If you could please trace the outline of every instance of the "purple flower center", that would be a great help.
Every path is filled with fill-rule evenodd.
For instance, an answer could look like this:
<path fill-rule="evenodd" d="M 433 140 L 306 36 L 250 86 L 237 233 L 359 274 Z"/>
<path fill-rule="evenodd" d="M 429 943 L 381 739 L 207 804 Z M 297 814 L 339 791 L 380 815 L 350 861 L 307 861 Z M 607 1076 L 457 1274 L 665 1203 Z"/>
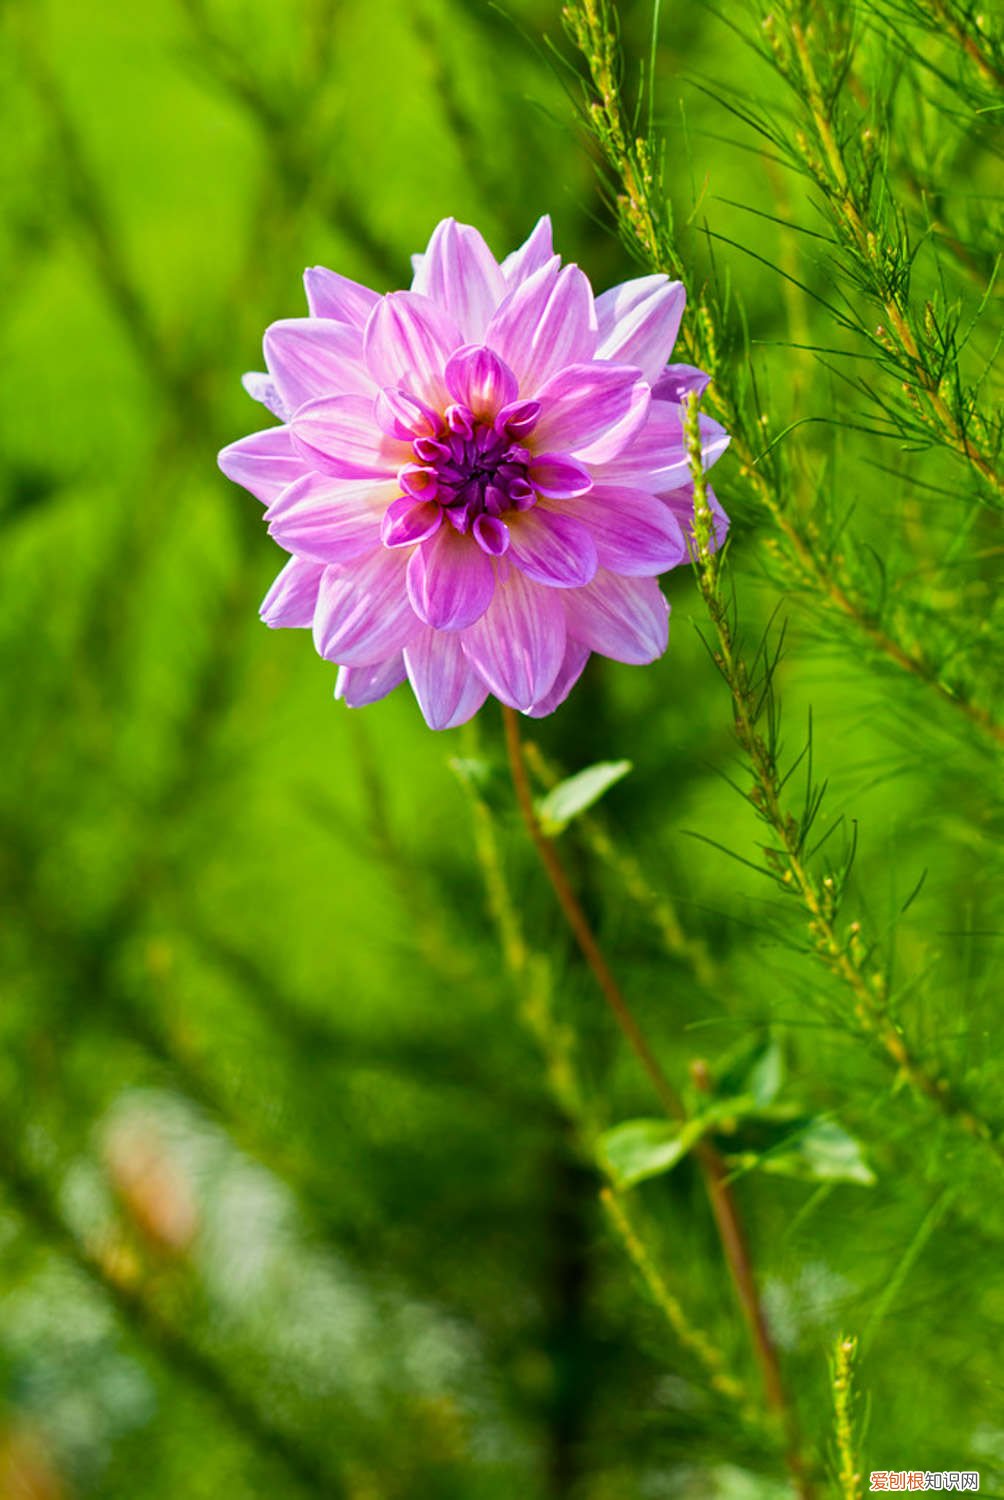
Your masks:
<path fill-rule="evenodd" d="M 464 403 L 449 406 L 433 435 L 416 436 L 412 441 L 413 462 L 405 464 L 397 474 L 403 496 L 389 508 L 382 535 L 386 545 L 394 546 L 414 542 L 434 532 L 445 519 L 461 535 L 470 533 L 484 552 L 498 556 L 507 550 L 510 535 L 502 517 L 508 512 L 523 512 L 536 504 L 537 494 L 528 474 L 532 456 L 523 443 L 539 419 L 540 405 L 535 401 L 513 401 L 492 418 L 478 416 Z"/>

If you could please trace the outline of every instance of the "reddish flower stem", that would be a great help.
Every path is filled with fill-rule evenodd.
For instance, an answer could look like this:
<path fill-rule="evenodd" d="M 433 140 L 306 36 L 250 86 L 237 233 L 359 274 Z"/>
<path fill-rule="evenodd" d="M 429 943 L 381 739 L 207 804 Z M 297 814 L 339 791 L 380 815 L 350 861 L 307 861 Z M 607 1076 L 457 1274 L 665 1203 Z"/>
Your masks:
<path fill-rule="evenodd" d="M 619 1027 L 649 1079 L 667 1115 L 682 1122 L 687 1118 L 685 1106 L 654 1054 L 603 953 L 569 879 L 553 841 L 543 831 L 535 810 L 522 744 L 518 713 L 503 705 L 506 745 L 515 795 L 525 825 L 566 920 Z M 746 1238 L 723 1160 L 709 1141 L 701 1140 L 692 1148 L 702 1174 L 721 1246 L 761 1373 L 766 1402 L 784 1431 L 786 1459 L 799 1500 L 810 1500 L 811 1490 L 802 1462 L 794 1418 L 784 1390 L 777 1353 L 759 1296 Z M 694 1064 L 693 1075 L 698 1087 L 708 1089 L 710 1081 L 704 1064 Z"/>

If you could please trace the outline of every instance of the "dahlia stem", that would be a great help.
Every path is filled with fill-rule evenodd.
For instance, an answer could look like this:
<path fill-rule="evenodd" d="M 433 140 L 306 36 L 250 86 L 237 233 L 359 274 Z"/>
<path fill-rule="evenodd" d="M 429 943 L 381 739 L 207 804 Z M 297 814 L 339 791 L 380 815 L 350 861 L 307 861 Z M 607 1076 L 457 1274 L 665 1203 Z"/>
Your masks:
<path fill-rule="evenodd" d="M 517 712 L 503 705 L 506 745 L 515 794 L 522 818 L 571 931 L 617 1023 L 651 1083 L 667 1115 L 678 1121 L 687 1120 L 686 1108 L 649 1045 L 601 949 L 587 917 L 575 893 L 553 841 L 543 831 L 535 810 Z M 693 1149 L 703 1177 L 720 1243 L 759 1366 L 767 1405 L 780 1422 L 785 1438 L 785 1456 L 799 1500 L 810 1500 L 811 1490 L 802 1462 L 793 1414 L 785 1395 L 777 1353 L 756 1286 L 748 1245 L 724 1162 L 710 1142 L 701 1139 Z M 710 1082 L 704 1063 L 695 1063 L 692 1072 L 697 1087 L 707 1090 Z"/>

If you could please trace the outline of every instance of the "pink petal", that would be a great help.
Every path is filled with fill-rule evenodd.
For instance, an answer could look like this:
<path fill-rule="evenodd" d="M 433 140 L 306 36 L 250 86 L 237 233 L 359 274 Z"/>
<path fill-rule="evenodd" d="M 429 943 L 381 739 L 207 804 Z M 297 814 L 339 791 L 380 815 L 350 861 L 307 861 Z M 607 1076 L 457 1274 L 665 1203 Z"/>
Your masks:
<path fill-rule="evenodd" d="M 397 493 L 394 483 L 338 480 L 320 473 L 309 473 L 285 490 L 266 513 L 270 535 L 289 552 L 326 564 L 347 561 L 372 551 L 379 544 L 381 516 Z"/>
<path fill-rule="evenodd" d="M 340 274 L 319 266 L 308 268 L 304 273 L 304 284 L 310 313 L 313 317 L 332 319 L 349 324 L 361 330 L 373 308 L 379 300 L 380 294 Z"/>
<path fill-rule="evenodd" d="M 492 315 L 505 294 L 506 288 L 502 273 L 483 237 L 476 229 L 450 218 L 441 222 L 434 231 L 414 277 L 413 290 L 430 298 L 448 313 L 458 326 L 464 340 L 479 341 Z"/>
<path fill-rule="evenodd" d="M 410 455 L 409 446 L 382 433 L 375 420 L 374 401 L 367 397 L 351 395 L 314 400 L 299 408 L 290 425 L 295 446 L 309 464 L 336 478 L 391 478 Z"/>
<path fill-rule="evenodd" d="M 487 696 L 488 689 L 471 667 L 462 649 L 460 638 L 456 633 L 442 632 L 426 627 L 414 636 L 405 650 L 404 659 L 409 679 L 426 722 L 432 730 L 449 729 L 467 721 L 481 706 Z"/>
<path fill-rule="evenodd" d="M 693 534 L 693 485 L 659 496 L 659 503 L 663 504 L 680 526 L 685 537 L 690 538 Z M 712 514 L 715 534 L 714 547 L 722 546 L 729 528 L 729 519 L 709 486 L 707 492 L 707 496 Z"/>
<path fill-rule="evenodd" d="M 327 659 L 349 666 L 371 666 L 392 656 L 403 648 L 419 626 L 408 599 L 405 581 L 406 556 L 402 552 L 379 548 L 375 553 L 348 566 L 336 565 L 326 568 L 322 579 L 314 621 L 314 642 L 319 654 Z"/>
<path fill-rule="evenodd" d="M 448 391 L 455 400 L 466 405 L 474 415 L 492 422 L 502 408 L 515 401 L 518 391 L 515 375 L 494 351 L 484 346 L 470 345 L 454 353 L 445 368 L 445 379 Z"/>
<path fill-rule="evenodd" d="M 533 582 L 511 567 L 505 582 L 497 585 L 491 606 L 481 618 L 461 636 L 464 653 L 493 694 L 509 706 L 526 711 L 551 692 L 564 658 L 566 637 L 565 620 L 561 601 L 567 597 Z"/>
<path fill-rule="evenodd" d="M 219 467 L 228 478 L 241 485 L 265 505 L 270 504 L 283 490 L 306 472 L 306 465 L 292 445 L 289 427 L 279 426 L 254 433 L 224 448 L 218 456 Z"/>
<path fill-rule="evenodd" d="M 597 570 L 597 553 L 591 533 L 582 522 L 564 514 L 537 507 L 522 513 L 512 513 L 507 517 L 510 539 L 508 553 L 513 562 L 530 578 L 550 587 L 575 588 L 588 583 Z"/>
<path fill-rule="evenodd" d="M 667 366 L 652 387 L 653 400 L 663 400 L 681 404 L 688 394 L 695 393 L 700 396 L 710 382 L 711 376 L 694 366 L 681 363 L 675 363 Z"/>
<path fill-rule="evenodd" d="M 368 667 L 340 667 L 337 675 L 334 696 L 344 701 L 349 708 L 358 708 L 380 700 L 405 680 L 403 655 L 399 652 L 384 661 Z"/>
<path fill-rule="evenodd" d="M 411 554 L 407 575 L 407 586 L 412 605 L 417 615 L 436 630 L 460 630 L 472 625 L 490 605 L 495 588 L 494 566 L 473 538 L 459 535 L 451 526 L 442 526 L 433 537 L 423 543 Z"/>
<path fill-rule="evenodd" d="M 261 619 L 272 628 L 304 628 L 312 625 L 324 565 L 294 557 L 289 561 L 276 578 L 260 606 Z"/>
<path fill-rule="evenodd" d="M 569 639 L 566 644 L 565 656 L 553 687 L 546 695 L 526 711 L 530 717 L 539 718 L 549 715 L 567 698 L 572 688 L 580 677 L 591 654 L 588 648 L 578 641 Z"/>
<path fill-rule="evenodd" d="M 241 378 L 242 385 L 251 398 L 259 402 L 282 421 L 286 421 L 291 413 L 289 407 L 280 394 L 271 376 L 263 372 L 246 372 Z"/>
<path fill-rule="evenodd" d="M 362 359 L 362 339 L 358 329 L 328 319 L 304 318 L 285 320 L 272 324 L 266 332 L 264 342 L 265 358 L 278 393 L 290 412 L 316 397 L 376 392 Z"/>
<path fill-rule="evenodd" d="M 410 441 L 417 437 L 435 437 L 442 429 L 441 419 L 434 409 L 404 390 L 393 388 L 384 388 L 379 391 L 375 406 L 375 416 L 380 429 L 387 435 L 403 441 Z"/>
<path fill-rule="evenodd" d="M 676 340 L 686 300 L 685 288 L 681 282 L 671 282 L 662 274 L 628 281 L 600 295 L 596 300 L 596 313 L 599 329 L 597 357 L 639 367 L 650 383 L 654 383 L 668 359 Z"/>
<path fill-rule="evenodd" d="M 612 484 L 644 489 L 653 492 L 668 491 L 686 483 L 690 476 L 683 426 L 683 408 L 664 401 L 652 402 L 645 426 L 625 450 L 612 460 L 592 467 L 596 484 Z M 710 466 L 727 447 L 729 439 L 723 428 L 711 418 L 701 414 L 699 419 L 705 467 Z"/>
<path fill-rule="evenodd" d="M 563 602 L 566 612 L 568 634 L 591 649 L 619 661 L 635 664 L 649 663 L 662 655 L 668 643 L 669 606 L 653 578 L 626 578 L 601 570 L 590 584 L 581 589 L 554 596 Z"/>
<path fill-rule="evenodd" d="M 380 529 L 380 538 L 384 545 L 390 548 L 415 545 L 431 537 L 440 527 L 443 516 L 442 507 L 432 502 L 417 502 L 412 496 L 403 496 L 393 501 L 385 512 Z"/>
<path fill-rule="evenodd" d="M 527 240 L 522 245 L 503 260 L 501 268 L 507 287 L 512 289 L 554 258 L 551 221 L 549 215 L 544 215 L 538 221 Z"/>
<path fill-rule="evenodd" d="M 401 291 L 388 294 L 376 305 L 366 325 L 364 346 L 367 365 L 381 387 L 403 387 L 440 410 L 447 399 L 442 373 L 452 352 L 465 342 L 455 322 L 446 311 L 426 297 L 414 292 Z"/>
<path fill-rule="evenodd" d="M 489 324 L 483 341 L 497 351 L 517 376 L 522 397 L 533 396 L 550 376 L 567 365 L 586 362 L 593 357 L 597 338 L 592 292 L 585 274 L 575 265 L 558 270 L 556 260 L 542 266 L 510 293 Z"/>
<path fill-rule="evenodd" d="M 537 393 L 543 409 L 534 431 L 534 445 L 564 453 L 571 453 L 585 463 L 608 461 L 621 451 L 644 425 L 651 399 L 649 387 L 635 367 L 595 363 L 568 366 L 549 379 Z"/>
<path fill-rule="evenodd" d="M 687 559 L 687 549 L 678 521 L 665 501 L 640 490 L 610 486 L 597 486 L 586 495 L 562 504 L 563 513 L 584 523 L 592 534 L 600 567 L 624 575 L 651 576 L 667 571 Z"/>
<path fill-rule="evenodd" d="M 535 489 L 542 495 L 554 498 L 568 498 L 584 494 L 591 488 L 592 479 L 588 471 L 580 464 L 559 454 L 543 453 L 532 458 L 528 468 L 529 479 Z"/>

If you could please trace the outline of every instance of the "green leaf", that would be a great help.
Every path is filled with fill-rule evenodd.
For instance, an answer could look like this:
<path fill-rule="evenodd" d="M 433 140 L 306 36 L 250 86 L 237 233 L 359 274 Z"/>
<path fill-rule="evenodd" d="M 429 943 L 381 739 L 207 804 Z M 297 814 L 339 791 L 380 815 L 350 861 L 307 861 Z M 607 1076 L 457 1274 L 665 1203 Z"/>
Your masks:
<path fill-rule="evenodd" d="M 634 768 L 628 759 L 610 762 L 599 762 L 560 782 L 538 802 L 536 810 L 543 831 L 547 837 L 554 837 L 562 832 L 574 818 L 596 803 L 606 792 Z"/>
<path fill-rule="evenodd" d="M 704 1132 L 705 1123 L 702 1119 L 683 1122 L 654 1119 L 639 1119 L 625 1122 L 606 1131 L 600 1138 L 599 1151 L 602 1162 L 615 1184 L 621 1188 L 628 1188 L 641 1181 L 670 1170 L 683 1158 Z"/>
<path fill-rule="evenodd" d="M 776 1099 L 784 1080 L 784 1063 L 782 1050 L 776 1039 L 772 1037 L 766 1040 L 747 1073 L 741 1093 L 749 1095 L 759 1108 L 765 1108 Z"/>
<path fill-rule="evenodd" d="M 774 1102 L 784 1082 L 784 1061 L 782 1048 L 774 1037 L 760 1035 L 743 1041 L 727 1055 L 715 1069 L 715 1097 L 723 1100 L 732 1099 L 736 1115 L 747 1115 L 766 1108 Z"/>
<path fill-rule="evenodd" d="M 864 1159 L 860 1143 L 834 1120 L 816 1116 L 795 1136 L 790 1137 L 777 1148 L 752 1161 L 745 1158 L 743 1164 L 753 1165 L 768 1173 L 814 1182 L 851 1182 L 866 1186 L 874 1185 L 877 1178 Z"/>

